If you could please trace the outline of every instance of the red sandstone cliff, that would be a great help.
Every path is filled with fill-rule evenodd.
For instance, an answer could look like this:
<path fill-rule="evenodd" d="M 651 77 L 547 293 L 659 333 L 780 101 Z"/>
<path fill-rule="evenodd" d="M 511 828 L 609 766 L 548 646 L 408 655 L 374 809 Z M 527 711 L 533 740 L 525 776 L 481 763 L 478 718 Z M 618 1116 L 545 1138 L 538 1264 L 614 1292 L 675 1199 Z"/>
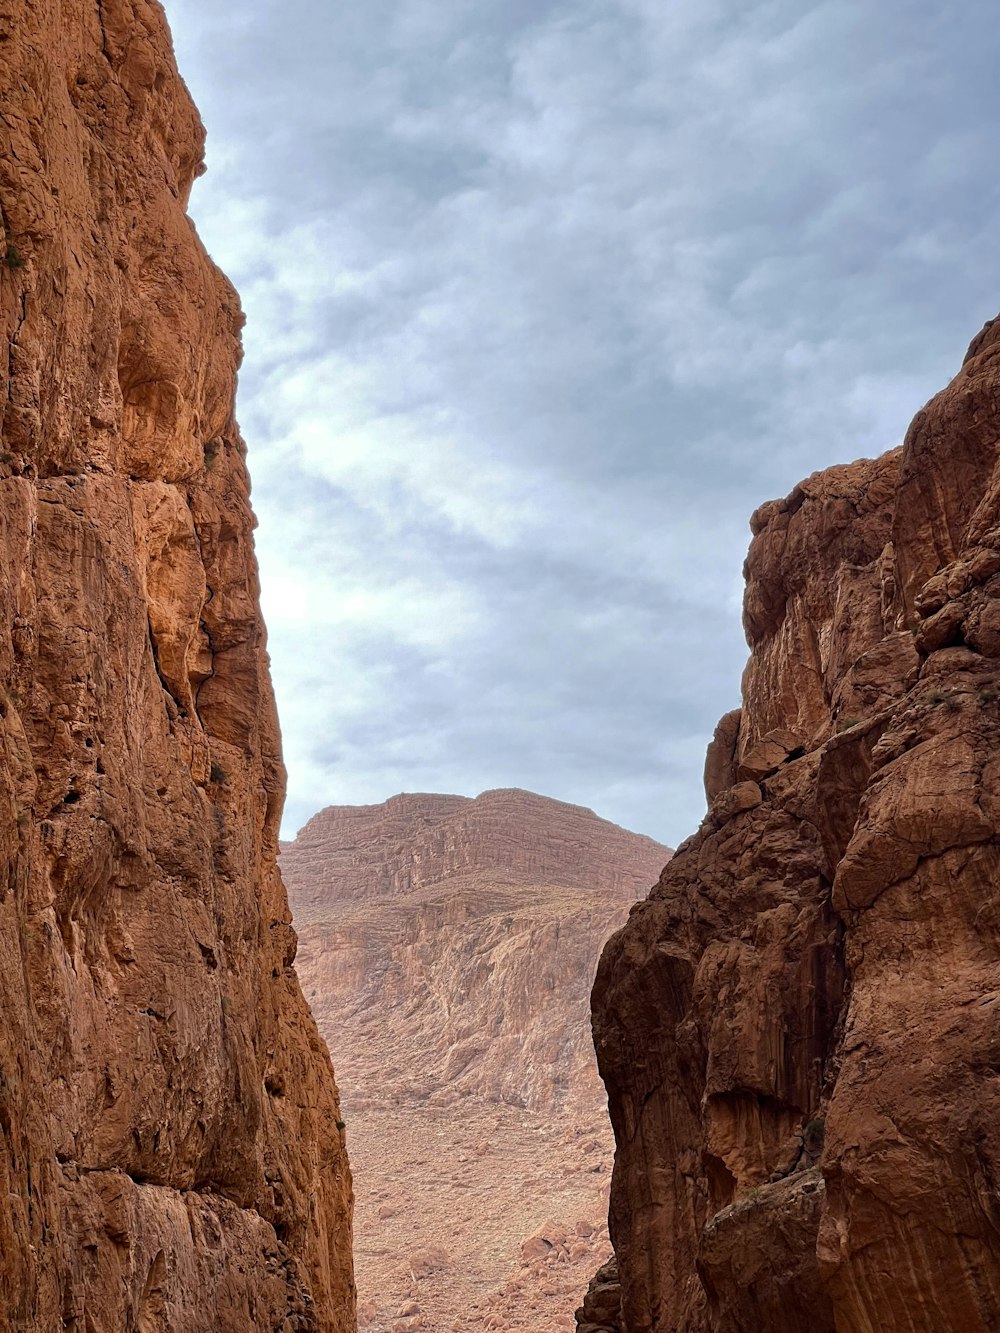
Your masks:
<path fill-rule="evenodd" d="M 232 411 L 241 319 L 237 296 L 207 258 L 184 211 L 202 161 L 203 130 L 176 71 L 161 6 L 143 0 L 0 0 L 0 377 L 0 1140 L 0 1329 L 198 1333 L 252 1328 L 345 1331 L 353 1327 L 350 1184 L 333 1075 L 292 969 L 296 943 L 275 858 L 284 776 L 258 605 L 248 481 Z"/>
<path fill-rule="evenodd" d="M 301 941 L 299 968 L 321 1028 L 336 1049 L 359 1193 L 357 1251 L 361 1322 L 374 1333 L 495 1329 L 553 1333 L 567 1329 L 579 1284 L 610 1249 L 603 1225 L 611 1150 L 603 1091 L 595 1074 L 587 1001 L 602 943 L 658 875 L 670 850 L 596 817 L 591 811 L 521 791 L 499 790 L 475 798 L 405 794 L 378 806 L 331 808 L 315 816 L 281 855 Z"/>
<path fill-rule="evenodd" d="M 627 1332 L 789 1333 L 986 1333 L 1000 1326 L 1000 765 L 1000 328 L 998 321 L 978 335 L 957 378 L 916 417 L 901 451 L 818 474 L 753 515 L 744 618 L 752 653 L 745 675 L 743 710 L 722 721 L 705 767 L 710 814 L 667 867 L 657 887 L 605 950 L 592 998 L 595 1039 L 617 1141 L 611 1212 Z M 615 1327 L 605 1280 L 579 1317 L 586 1330 Z"/>

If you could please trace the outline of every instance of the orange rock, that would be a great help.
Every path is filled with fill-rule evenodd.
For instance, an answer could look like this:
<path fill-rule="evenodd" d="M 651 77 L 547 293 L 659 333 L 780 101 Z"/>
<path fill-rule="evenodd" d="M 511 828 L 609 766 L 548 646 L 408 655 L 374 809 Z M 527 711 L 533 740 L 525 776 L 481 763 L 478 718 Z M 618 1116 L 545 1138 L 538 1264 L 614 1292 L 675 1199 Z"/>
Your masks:
<path fill-rule="evenodd" d="M 636 1333 L 767 1329 L 769 1333 L 956 1330 L 989 1333 L 1000 1312 L 1000 1127 L 997 1120 L 997 1006 L 1000 1002 L 1000 621 L 1000 463 L 1000 321 L 978 336 L 959 375 L 915 419 L 901 451 L 816 475 L 755 514 L 744 617 L 751 648 L 738 727 L 725 719 L 705 770 L 712 814 L 665 868 L 657 888 L 605 948 L 594 992 L 594 1031 L 618 1145 L 609 1215 L 621 1278 L 622 1326 Z M 588 1333 L 616 1326 L 588 1301 L 577 1320 Z"/>
<path fill-rule="evenodd" d="M 763 799 L 760 786 L 754 781 L 744 780 L 722 791 L 712 804 L 708 817 L 710 822 L 720 827 L 736 816 L 752 809 L 759 805 Z"/>
<path fill-rule="evenodd" d="M 774 728 L 745 752 L 738 766 L 737 775 L 741 781 L 759 782 L 777 770 L 783 763 L 802 754 L 804 749 L 797 735 L 784 728 Z"/>
<path fill-rule="evenodd" d="M 0 199 L 6 236 L 0 267 L 2 453 L 0 457 L 0 982 L 0 1327 L 26 1333 L 57 1328 L 353 1329 L 350 1183 L 332 1071 L 292 970 L 296 944 L 275 857 L 284 777 L 258 604 L 248 480 L 233 405 L 242 318 L 236 293 L 208 259 L 184 210 L 202 161 L 203 129 L 176 70 L 161 6 L 148 0 L 0 0 Z"/>
<path fill-rule="evenodd" d="M 707 751 L 704 775 L 704 782 L 707 799 L 710 805 L 728 788 L 736 781 L 736 758 L 741 716 L 741 710 L 737 709 L 723 716 L 716 729 L 713 740 Z"/>
<path fill-rule="evenodd" d="M 541 1235 L 534 1235 L 521 1242 L 520 1251 L 522 1262 L 528 1262 L 538 1259 L 547 1259 L 552 1248 L 552 1244 Z"/>

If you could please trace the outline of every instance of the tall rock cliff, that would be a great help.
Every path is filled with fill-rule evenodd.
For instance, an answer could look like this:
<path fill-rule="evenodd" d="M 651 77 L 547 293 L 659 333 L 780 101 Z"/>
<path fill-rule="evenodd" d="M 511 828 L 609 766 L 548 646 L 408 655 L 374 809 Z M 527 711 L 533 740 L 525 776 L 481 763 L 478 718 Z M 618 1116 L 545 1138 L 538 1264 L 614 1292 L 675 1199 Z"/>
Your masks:
<path fill-rule="evenodd" d="M 722 721 L 705 767 L 710 811 L 699 832 L 679 849 L 652 894 L 605 949 L 593 995 L 595 1039 L 617 1141 L 610 1221 L 622 1282 L 622 1325 L 628 1332 L 809 1333 L 988 1333 L 1000 1324 L 1000 559 L 1000 320 L 978 335 L 958 376 L 915 419 L 901 451 L 815 475 L 753 516 L 744 620 L 752 652 L 744 678 L 743 709 Z M 614 1311 L 597 1321 L 594 1292 L 580 1319 L 584 1328 L 615 1327 Z"/>
<path fill-rule="evenodd" d="M 205 255 L 184 209 L 202 162 L 203 129 L 175 68 L 162 8 L 150 0 L 0 0 L 0 419 L 0 1329 L 202 1333 L 209 1330 L 347 1330 L 353 1327 L 350 1185 L 333 1074 L 292 970 L 296 944 L 275 859 L 284 774 L 258 605 L 248 481 L 232 407 L 242 319 L 236 295 Z"/>

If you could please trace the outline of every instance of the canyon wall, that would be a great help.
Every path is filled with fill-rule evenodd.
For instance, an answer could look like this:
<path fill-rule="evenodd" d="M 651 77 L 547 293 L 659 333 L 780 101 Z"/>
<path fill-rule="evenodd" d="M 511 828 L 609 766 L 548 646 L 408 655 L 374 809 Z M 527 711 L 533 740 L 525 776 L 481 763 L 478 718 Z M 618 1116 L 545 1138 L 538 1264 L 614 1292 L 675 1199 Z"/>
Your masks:
<path fill-rule="evenodd" d="M 0 1330 L 157 1333 L 258 1328 L 344 1333 L 354 1327 L 350 1183 L 333 1073 L 291 967 L 297 946 L 275 857 L 284 778 L 258 603 L 248 479 L 232 408 L 242 319 L 237 296 L 203 251 L 184 209 L 202 162 L 203 129 L 175 68 L 162 8 L 150 0 L 0 0 L 0 421 Z"/>
<path fill-rule="evenodd" d="M 321 1029 L 336 1051 L 354 1172 L 359 1183 L 356 1244 L 360 1325 L 373 1333 L 470 1333 L 483 1329 L 561 1333 L 571 1326 L 576 1293 L 610 1249 L 605 1222 L 612 1150 L 605 1099 L 596 1069 L 589 1023 L 589 994 L 602 944 L 659 875 L 670 849 L 597 818 L 591 811 L 522 791 L 501 789 L 477 797 L 403 794 L 375 807 L 333 807 L 315 816 L 280 856 L 301 941 L 298 966 Z"/>
<path fill-rule="evenodd" d="M 989 1333 L 1000 1318 L 1000 690 L 1000 321 L 977 336 L 958 376 L 915 418 L 901 451 L 819 473 L 753 515 L 744 620 L 751 649 L 740 712 L 723 718 L 706 761 L 707 819 L 671 860 L 654 891 L 605 949 L 593 995 L 594 1034 L 617 1142 L 610 1217 L 621 1282 L 621 1318 L 599 1282 L 578 1316 L 581 1328 L 666 1333 L 826 1333 Z"/>

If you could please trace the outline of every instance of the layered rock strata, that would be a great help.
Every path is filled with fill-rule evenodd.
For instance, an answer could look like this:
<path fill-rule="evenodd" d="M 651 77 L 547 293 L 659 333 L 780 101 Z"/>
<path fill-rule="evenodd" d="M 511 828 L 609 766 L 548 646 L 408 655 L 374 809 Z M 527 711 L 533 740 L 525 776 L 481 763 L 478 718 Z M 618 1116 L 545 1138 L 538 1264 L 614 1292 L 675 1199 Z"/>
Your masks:
<path fill-rule="evenodd" d="M 241 317 L 237 296 L 205 255 L 184 209 L 202 160 L 203 128 L 177 74 L 161 6 L 141 0 L 0 0 L 0 377 L 0 1220 L 0 1329 L 33 1330 L 319 1330 L 342 1333 L 354 1327 L 349 1177 L 332 1071 L 292 970 L 296 944 L 275 857 L 284 778 L 258 604 L 248 480 L 233 410 Z"/>
<path fill-rule="evenodd" d="M 753 516 L 744 619 L 751 648 L 741 711 L 722 720 L 705 767 L 710 809 L 702 828 L 678 850 L 650 897 L 605 948 L 593 996 L 594 1033 L 617 1142 L 610 1217 L 622 1282 L 623 1326 L 631 1333 L 658 1331 L 898 1333 L 986 1333 L 1000 1322 L 1000 781 L 1000 321 L 978 335 L 959 374 L 916 418 L 900 451 L 815 475 Z"/>
<path fill-rule="evenodd" d="M 589 992 L 602 943 L 657 877 L 671 850 L 601 819 L 589 810 L 518 790 L 496 790 L 474 798 L 421 794 L 396 796 L 380 806 L 328 808 L 315 816 L 280 855 L 301 941 L 299 968 L 321 1030 L 335 1046 L 352 1107 L 384 1098 L 386 1088 L 445 1106 L 468 1094 L 541 1111 L 573 1105 L 603 1111 L 605 1099 L 596 1071 L 587 1017 Z M 385 1033 L 407 1057 L 386 1068 L 378 1043 Z"/>
<path fill-rule="evenodd" d="M 379 806 L 333 808 L 319 813 L 281 854 L 301 941 L 299 968 L 322 1029 L 337 1051 L 352 1158 L 359 1186 L 357 1245 L 360 1323 L 373 1333 L 488 1329 L 564 1333 L 585 1276 L 611 1252 L 605 1225 L 612 1145 L 589 1032 L 589 992 L 602 944 L 658 875 L 670 850 L 575 807 L 519 790 L 467 797 L 402 795 Z"/>

